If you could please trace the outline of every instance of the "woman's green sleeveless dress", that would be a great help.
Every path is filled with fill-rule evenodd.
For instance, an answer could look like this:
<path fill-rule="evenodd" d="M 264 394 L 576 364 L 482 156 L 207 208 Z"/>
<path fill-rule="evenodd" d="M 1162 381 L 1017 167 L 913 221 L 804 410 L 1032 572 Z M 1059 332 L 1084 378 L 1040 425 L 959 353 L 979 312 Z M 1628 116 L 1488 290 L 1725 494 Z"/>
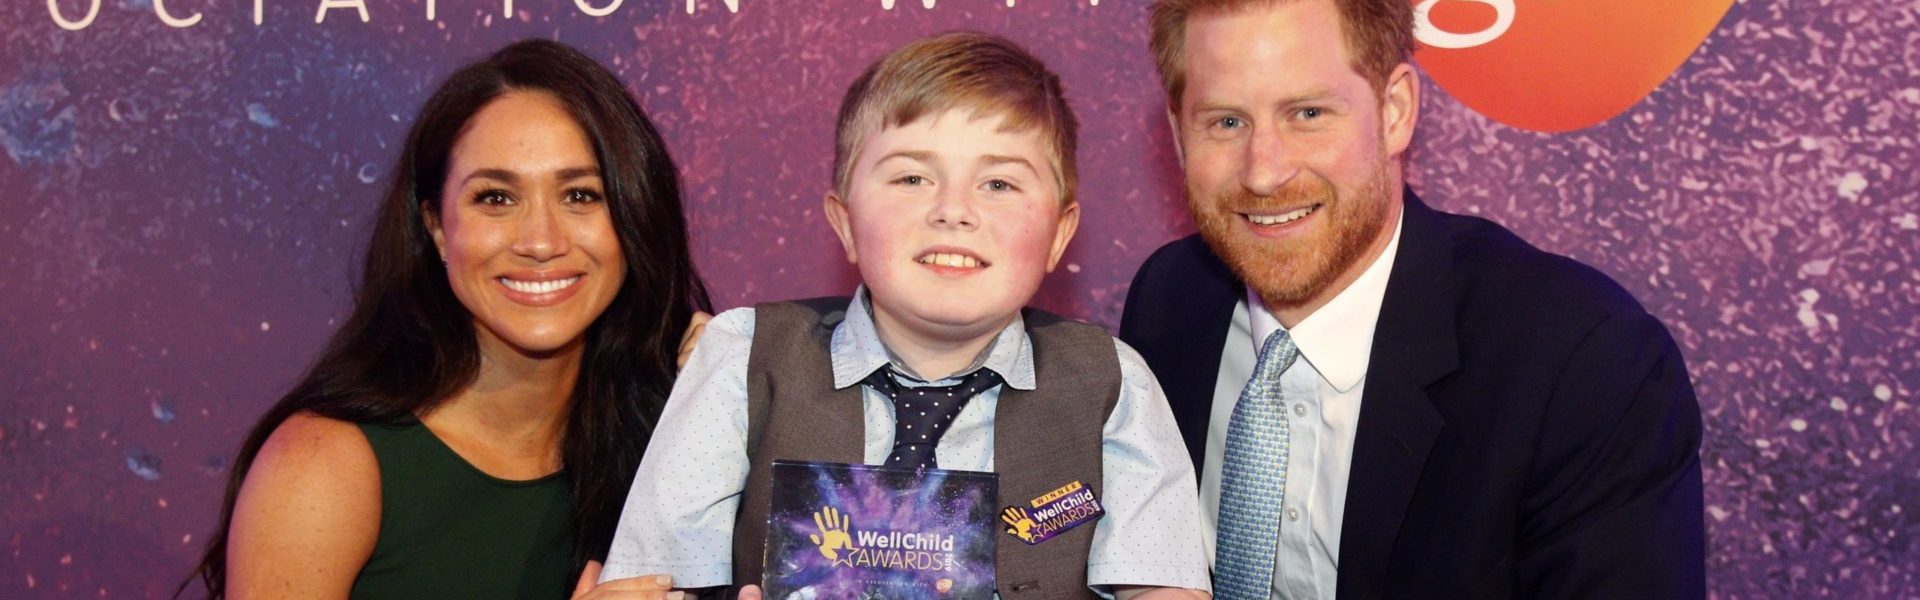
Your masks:
<path fill-rule="evenodd" d="M 520 599 L 566 598 L 574 586 L 568 581 L 574 538 L 568 528 L 570 485 L 564 472 L 529 481 L 511 481 L 488 476 L 463 459 L 414 417 L 391 423 L 361 425 L 380 466 L 382 513 L 377 543 L 369 560 L 356 579 L 351 592 L 352 599 L 483 598 Z"/>

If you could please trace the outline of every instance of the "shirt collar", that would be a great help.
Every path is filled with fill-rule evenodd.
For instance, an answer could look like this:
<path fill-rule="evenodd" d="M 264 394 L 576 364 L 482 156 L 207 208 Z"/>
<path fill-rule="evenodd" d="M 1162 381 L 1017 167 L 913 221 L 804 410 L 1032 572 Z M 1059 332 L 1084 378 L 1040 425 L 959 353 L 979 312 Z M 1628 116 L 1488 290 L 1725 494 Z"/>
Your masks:
<path fill-rule="evenodd" d="M 1387 247 L 1354 282 L 1330 301 L 1288 331 L 1303 358 L 1339 393 L 1347 393 L 1363 379 L 1368 369 L 1372 341 L 1401 234 L 1404 215 L 1403 210 Z M 1256 353 L 1270 335 L 1284 329 L 1253 289 L 1249 286 L 1247 296 Z"/>
<path fill-rule="evenodd" d="M 860 285 L 847 309 L 845 318 L 833 331 L 829 347 L 834 373 L 834 389 L 842 389 L 859 383 L 875 370 L 890 365 L 896 373 L 917 382 L 925 381 L 899 360 L 879 337 L 872 315 L 867 290 Z M 955 374 L 950 380 L 982 368 L 988 368 L 999 374 L 1008 387 L 1030 391 L 1036 388 L 1032 344 L 1024 326 L 1024 317 L 1016 312 L 1013 320 L 1001 330 L 969 367 Z"/>

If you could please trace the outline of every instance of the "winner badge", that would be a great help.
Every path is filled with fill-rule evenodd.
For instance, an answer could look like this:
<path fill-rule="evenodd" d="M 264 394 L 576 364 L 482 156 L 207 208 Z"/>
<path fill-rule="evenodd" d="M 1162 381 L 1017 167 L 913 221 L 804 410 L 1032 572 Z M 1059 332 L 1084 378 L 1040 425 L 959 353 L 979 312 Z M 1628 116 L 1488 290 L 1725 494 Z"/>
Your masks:
<path fill-rule="evenodd" d="M 773 466 L 763 586 L 769 600 L 848 598 L 897 599 L 989 599 L 994 591 L 994 556 L 999 517 L 994 508 L 998 484 L 994 473 L 931 469 L 916 471 L 862 465 L 775 460 Z"/>
<path fill-rule="evenodd" d="M 1029 545 L 1036 545 L 1070 529 L 1096 520 L 1105 514 L 1104 509 L 1092 490 L 1077 480 L 1030 501 L 1030 507 L 1008 506 L 1001 513 L 1001 519 L 1006 526 L 1004 532 Z"/>

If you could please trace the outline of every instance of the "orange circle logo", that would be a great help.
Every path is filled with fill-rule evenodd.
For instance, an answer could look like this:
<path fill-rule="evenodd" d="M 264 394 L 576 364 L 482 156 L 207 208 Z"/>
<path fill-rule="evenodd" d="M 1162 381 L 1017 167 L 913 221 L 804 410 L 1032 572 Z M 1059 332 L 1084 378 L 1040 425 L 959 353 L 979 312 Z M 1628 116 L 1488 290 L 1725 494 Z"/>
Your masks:
<path fill-rule="evenodd" d="M 1627 110 L 1654 90 L 1694 52 L 1730 8 L 1732 0 L 1617 0 L 1606 2 L 1579 0 L 1409 0 L 1415 5 L 1416 59 L 1429 77 L 1468 107 L 1504 124 L 1544 132 L 1570 131 L 1596 125 Z"/>

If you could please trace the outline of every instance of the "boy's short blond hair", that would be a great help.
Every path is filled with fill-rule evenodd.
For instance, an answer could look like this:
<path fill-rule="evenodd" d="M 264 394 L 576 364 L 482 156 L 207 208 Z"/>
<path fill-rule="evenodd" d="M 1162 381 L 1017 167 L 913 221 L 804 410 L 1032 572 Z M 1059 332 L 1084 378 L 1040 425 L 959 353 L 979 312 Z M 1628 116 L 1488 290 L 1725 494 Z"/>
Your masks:
<path fill-rule="evenodd" d="M 1037 127 L 1045 144 L 1063 207 L 1075 202 L 1077 181 L 1075 162 L 1078 123 L 1062 93 L 1059 77 L 1023 48 L 1003 37 L 975 32 L 952 32 L 916 41 L 891 52 L 867 69 L 848 89 L 838 115 L 834 164 L 834 190 L 845 198 L 860 147 L 872 135 L 888 127 L 896 127 L 957 108 L 971 109 L 977 117 L 1001 116 L 1001 131 L 1021 131 Z"/>

